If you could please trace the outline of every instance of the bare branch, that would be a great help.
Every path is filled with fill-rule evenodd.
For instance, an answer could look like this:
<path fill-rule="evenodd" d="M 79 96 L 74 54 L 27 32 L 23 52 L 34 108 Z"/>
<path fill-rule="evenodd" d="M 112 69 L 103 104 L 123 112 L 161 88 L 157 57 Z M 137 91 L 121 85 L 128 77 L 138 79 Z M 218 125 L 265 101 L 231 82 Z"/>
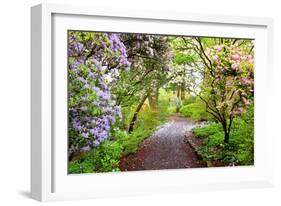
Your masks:
<path fill-rule="evenodd" d="M 200 38 L 195 38 L 195 40 L 199 43 L 200 49 L 204 56 L 206 58 L 209 63 L 211 68 L 212 68 L 212 63 L 210 59 L 208 57 L 205 52 L 202 44 Z"/>

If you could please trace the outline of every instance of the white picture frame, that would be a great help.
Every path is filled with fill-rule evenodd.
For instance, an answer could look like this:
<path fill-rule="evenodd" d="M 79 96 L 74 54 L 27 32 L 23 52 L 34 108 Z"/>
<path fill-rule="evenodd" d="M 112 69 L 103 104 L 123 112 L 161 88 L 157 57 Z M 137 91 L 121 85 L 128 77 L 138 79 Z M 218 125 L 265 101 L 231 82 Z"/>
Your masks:
<path fill-rule="evenodd" d="M 50 4 L 41 4 L 31 8 L 31 48 L 32 52 L 31 69 L 31 169 L 31 198 L 41 201 L 66 200 L 141 194 L 199 191 L 203 191 L 246 188 L 251 187 L 267 187 L 272 186 L 273 174 L 273 163 L 272 159 L 273 153 L 273 136 L 269 129 L 267 110 L 270 106 L 272 86 L 270 79 L 273 75 L 273 61 L 272 57 L 273 45 L 273 21 L 267 18 L 228 16 L 179 13 L 172 12 L 168 14 L 160 11 L 114 10 L 114 8 L 97 8 L 93 7 Z M 114 173 L 79 175 L 67 175 L 67 162 L 66 131 L 60 128 L 65 128 L 66 122 L 66 68 L 67 57 L 66 53 L 67 41 L 65 32 L 69 29 L 126 32 L 135 32 L 169 34 L 181 34 L 186 35 L 255 38 L 255 149 L 255 165 L 247 167 L 189 169 Z"/>

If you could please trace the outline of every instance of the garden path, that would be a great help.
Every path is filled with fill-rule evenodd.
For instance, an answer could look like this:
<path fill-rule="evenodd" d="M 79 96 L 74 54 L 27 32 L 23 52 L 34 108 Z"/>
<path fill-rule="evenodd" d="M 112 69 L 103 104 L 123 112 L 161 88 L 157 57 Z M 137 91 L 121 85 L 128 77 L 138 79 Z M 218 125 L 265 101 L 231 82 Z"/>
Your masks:
<path fill-rule="evenodd" d="M 140 146 L 136 154 L 121 158 L 120 165 L 122 171 L 143 170 L 175 169 L 182 168 L 193 168 L 204 167 L 206 166 L 198 157 L 193 149 L 185 140 L 187 133 L 198 124 L 191 120 L 181 117 L 178 113 L 169 118 L 169 121 L 163 125 L 150 137 L 145 140 Z"/>

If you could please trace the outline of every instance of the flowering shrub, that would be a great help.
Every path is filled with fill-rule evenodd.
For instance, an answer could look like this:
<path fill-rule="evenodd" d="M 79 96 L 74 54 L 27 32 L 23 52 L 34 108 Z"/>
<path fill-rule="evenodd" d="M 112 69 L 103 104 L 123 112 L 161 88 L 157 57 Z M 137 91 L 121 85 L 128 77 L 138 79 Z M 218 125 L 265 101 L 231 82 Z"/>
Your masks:
<path fill-rule="evenodd" d="M 254 90 L 253 88 L 254 84 L 253 67 L 253 56 L 250 54 L 248 54 L 236 45 L 226 46 L 228 45 L 217 45 L 210 49 L 210 54 L 212 57 L 213 68 L 212 73 L 213 79 L 211 79 L 211 86 L 213 89 L 214 95 L 213 93 L 214 98 L 220 97 L 222 101 L 218 102 L 215 108 L 225 110 L 229 112 L 230 116 L 237 116 L 245 112 L 247 107 L 252 103 L 252 99 Z"/>
<path fill-rule="evenodd" d="M 109 137 L 111 126 L 115 124 L 117 120 L 122 118 L 121 110 L 114 100 L 114 96 L 111 94 L 109 86 L 111 82 L 117 79 L 119 70 L 128 67 L 129 63 L 127 59 L 126 49 L 123 43 L 121 42 L 118 34 L 114 34 L 86 32 L 69 32 L 69 70 L 68 72 L 69 82 L 69 146 L 70 154 L 81 149 L 85 151 L 97 146 Z"/>
<path fill-rule="evenodd" d="M 229 136 L 233 119 L 245 112 L 248 106 L 253 103 L 254 89 L 254 77 L 253 56 L 247 50 L 243 49 L 236 44 L 225 44 L 223 45 L 216 45 L 208 50 L 206 55 L 210 63 L 209 70 L 210 77 L 205 79 L 205 83 L 202 88 L 202 93 L 201 98 L 206 104 L 207 110 L 215 119 L 221 123 L 225 134 L 224 142 L 229 143 Z"/>

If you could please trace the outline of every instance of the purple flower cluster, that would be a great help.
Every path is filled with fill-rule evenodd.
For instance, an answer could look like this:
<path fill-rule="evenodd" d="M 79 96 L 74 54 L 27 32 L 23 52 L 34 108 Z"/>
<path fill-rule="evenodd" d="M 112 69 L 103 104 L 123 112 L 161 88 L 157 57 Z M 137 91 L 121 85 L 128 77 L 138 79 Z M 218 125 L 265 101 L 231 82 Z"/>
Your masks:
<path fill-rule="evenodd" d="M 83 53 L 84 49 L 83 44 L 80 42 L 79 42 L 77 38 L 76 38 L 72 35 L 70 35 L 69 38 L 69 47 L 68 51 L 70 56 L 82 54 L 80 53 Z"/>
<path fill-rule="evenodd" d="M 82 144 L 76 145 L 76 141 L 70 142 L 69 148 L 78 148 L 85 151 L 97 146 L 109 137 L 112 126 L 115 124 L 116 120 L 122 118 L 121 109 L 115 102 L 110 90 L 110 83 L 114 80 L 114 76 L 118 73 L 118 69 L 123 68 L 129 65 L 126 49 L 118 34 L 106 33 L 95 33 L 94 37 L 91 41 L 79 42 L 74 35 L 69 35 L 69 59 L 70 57 L 69 73 L 69 129 L 76 132 L 73 134 L 84 140 Z M 111 64 L 114 64 L 114 69 L 110 70 Z M 91 57 L 87 52 L 92 50 Z M 74 139 L 77 137 L 73 137 L 69 139 Z"/>
<path fill-rule="evenodd" d="M 128 66 L 130 64 L 128 60 L 127 59 L 128 55 L 127 54 L 126 48 L 124 44 L 120 39 L 120 35 L 119 34 L 111 33 L 108 36 L 110 44 L 110 48 L 112 52 L 119 52 L 120 54 L 120 65 L 123 65 Z"/>
<path fill-rule="evenodd" d="M 116 122 L 116 118 L 122 118 L 120 107 L 116 105 L 112 98 L 108 85 L 103 81 L 104 79 L 100 78 L 102 73 L 100 70 L 96 70 L 96 73 L 92 72 L 95 77 L 99 78 L 98 81 L 94 81 L 90 78 L 90 72 L 87 77 L 76 76 L 72 81 L 77 83 L 75 90 L 78 93 L 70 93 L 70 98 L 74 99 L 78 96 L 84 95 L 79 99 L 78 99 L 76 104 L 69 110 L 71 113 L 70 115 L 72 123 L 72 128 L 85 139 L 85 143 L 90 147 L 94 147 L 99 145 L 102 142 L 109 137 L 110 127 Z"/>

